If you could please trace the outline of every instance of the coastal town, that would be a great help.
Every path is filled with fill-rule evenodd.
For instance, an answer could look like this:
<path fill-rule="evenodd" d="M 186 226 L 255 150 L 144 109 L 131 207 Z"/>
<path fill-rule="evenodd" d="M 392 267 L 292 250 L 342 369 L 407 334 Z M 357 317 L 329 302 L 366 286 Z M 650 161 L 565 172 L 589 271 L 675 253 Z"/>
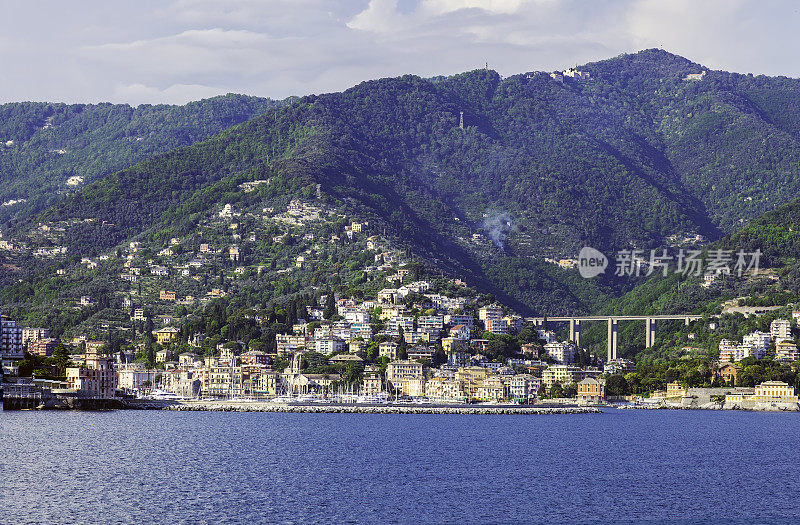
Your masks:
<path fill-rule="evenodd" d="M 534 404 L 542 402 L 581 405 L 622 404 L 649 407 L 742 408 L 796 410 L 798 399 L 793 386 L 781 381 L 764 381 L 751 387 L 740 386 L 737 379 L 741 363 L 767 358 L 789 365 L 800 360 L 792 332 L 800 316 L 800 311 L 793 311 L 791 319 L 773 319 L 767 332 L 754 331 L 743 336 L 741 341 L 720 339 L 712 386 L 687 386 L 686 382 L 672 381 L 643 395 L 610 390 L 610 386 L 636 373 L 636 362 L 621 357 L 602 361 L 571 340 L 560 339 L 557 331 L 542 327 L 496 303 L 480 304 L 481 296 L 434 294 L 430 281 L 414 280 L 401 261 L 397 266 L 396 288 L 382 288 L 374 298 L 360 300 L 331 293 L 319 295 L 315 304 L 305 306 L 306 318 L 295 318 L 288 332 L 274 334 L 274 352 L 243 341 L 227 340 L 208 347 L 205 333 L 187 333 L 171 323 L 152 330 L 154 364 L 135 359 L 135 345 L 111 353 L 107 342 L 78 337 L 66 342 L 51 337 L 48 328 L 19 326 L 12 320 L 3 318 L 2 332 L 5 397 L 26 396 L 62 399 L 131 399 L 256 401 L 280 403 L 343 403 Z M 38 359 L 57 376 L 56 360 L 63 361 L 64 379 L 49 379 L 20 373 L 30 359 Z M 265 321 L 253 313 L 255 324 Z"/>

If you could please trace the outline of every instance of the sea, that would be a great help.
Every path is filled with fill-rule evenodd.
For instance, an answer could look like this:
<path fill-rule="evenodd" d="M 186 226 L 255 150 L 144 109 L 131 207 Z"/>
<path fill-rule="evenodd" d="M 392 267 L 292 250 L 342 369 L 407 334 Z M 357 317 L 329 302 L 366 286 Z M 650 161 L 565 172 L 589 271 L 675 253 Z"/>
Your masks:
<path fill-rule="evenodd" d="M 799 523 L 800 511 L 800 414 L 718 411 L 605 409 L 603 414 L 559 415 L 396 415 L 125 411 L 91 412 L 28 411 L 0 412 L 0 523 L 693 523 Z"/>

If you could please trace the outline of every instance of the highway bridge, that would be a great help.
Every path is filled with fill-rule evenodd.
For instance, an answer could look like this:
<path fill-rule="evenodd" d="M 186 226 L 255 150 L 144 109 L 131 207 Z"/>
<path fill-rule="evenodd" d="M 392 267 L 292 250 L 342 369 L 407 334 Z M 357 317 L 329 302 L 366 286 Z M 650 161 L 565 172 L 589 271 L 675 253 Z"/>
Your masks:
<path fill-rule="evenodd" d="M 669 320 L 683 320 L 688 327 L 691 322 L 701 319 L 703 315 L 689 314 L 678 314 L 674 315 L 636 315 L 602 316 L 563 316 L 526 318 L 526 321 L 531 323 L 540 328 L 551 322 L 568 322 L 570 327 L 570 340 L 580 347 L 581 343 L 581 331 L 583 323 L 594 322 L 606 322 L 608 326 L 607 332 L 608 336 L 607 348 L 609 360 L 617 358 L 618 337 L 618 322 L 623 321 L 643 321 L 645 325 L 645 347 L 649 348 L 654 344 L 656 333 L 656 326 L 658 321 Z"/>

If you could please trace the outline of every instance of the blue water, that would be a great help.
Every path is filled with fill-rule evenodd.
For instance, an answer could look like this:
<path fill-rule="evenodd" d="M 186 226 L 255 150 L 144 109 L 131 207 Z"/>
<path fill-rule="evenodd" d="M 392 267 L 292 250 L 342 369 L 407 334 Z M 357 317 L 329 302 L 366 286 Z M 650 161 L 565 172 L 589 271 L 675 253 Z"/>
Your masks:
<path fill-rule="evenodd" d="M 609 411 L 601 415 L 514 416 L 394 415 L 141 412 L 0 412 L 3 453 L 0 462 L 0 523 L 109 523 L 370 522 L 565 522 L 620 521 L 705 522 L 792 522 L 800 520 L 799 414 L 689 411 Z"/>

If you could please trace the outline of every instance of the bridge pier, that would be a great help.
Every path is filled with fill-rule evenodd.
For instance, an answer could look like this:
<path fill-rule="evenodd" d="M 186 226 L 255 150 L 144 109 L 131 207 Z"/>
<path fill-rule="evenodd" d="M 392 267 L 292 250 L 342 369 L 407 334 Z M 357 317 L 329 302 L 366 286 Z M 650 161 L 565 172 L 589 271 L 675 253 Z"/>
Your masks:
<path fill-rule="evenodd" d="M 608 357 L 608 361 L 610 361 L 617 358 L 618 332 L 618 321 L 610 316 L 608 319 L 608 336 L 607 341 Z"/>
<path fill-rule="evenodd" d="M 656 321 L 653 317 L 648 317 L 645 321 L 645 348 L 649 348 L 653 346 L 655 340 L 656 332 Z"/>
<path fill-rule="evenodd" d="M 576 346 L 580 347 L 581 329 L 580 327 L 581 319 L 571 318 L 569 322 L 570 324 L 570 341 L 573 341 L 576 345 Z"/>

